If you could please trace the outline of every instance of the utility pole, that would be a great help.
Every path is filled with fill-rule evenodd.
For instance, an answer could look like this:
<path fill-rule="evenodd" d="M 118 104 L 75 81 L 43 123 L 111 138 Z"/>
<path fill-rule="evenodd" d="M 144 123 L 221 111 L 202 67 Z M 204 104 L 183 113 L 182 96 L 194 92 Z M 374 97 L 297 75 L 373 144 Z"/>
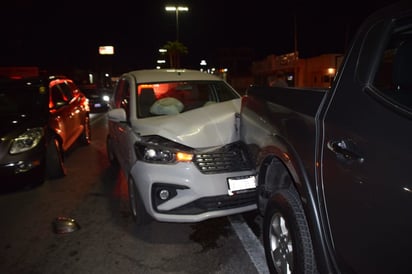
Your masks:
<path fill-rule="evenodd" d="M 297 17 L 295 12 L 294 17 L 294 85 L 295 87 L 298 86 L 298 72 L 299 74 L 298 67 L 299 58 L 298 53 L 298 44 L 297 25 Z"/>

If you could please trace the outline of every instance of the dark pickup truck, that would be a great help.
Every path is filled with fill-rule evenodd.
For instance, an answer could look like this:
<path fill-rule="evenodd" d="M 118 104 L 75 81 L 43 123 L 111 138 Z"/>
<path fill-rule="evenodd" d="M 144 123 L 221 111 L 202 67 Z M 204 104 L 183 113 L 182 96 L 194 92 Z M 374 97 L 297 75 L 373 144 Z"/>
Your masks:
<path fill-rule="evenodd" d="M 251 86 L 243 98 L 240 116 L 240 127 L 241 139 L 248 147 L 258 173 L 258 208 L 263 217 L 263 240 L 268 267 L 274 273 L 412 273 L 412 32 L 412 0 L 390 6 L 371 15 L 359 29 L 347 52 L 330 89 L 326 90 Z"/>

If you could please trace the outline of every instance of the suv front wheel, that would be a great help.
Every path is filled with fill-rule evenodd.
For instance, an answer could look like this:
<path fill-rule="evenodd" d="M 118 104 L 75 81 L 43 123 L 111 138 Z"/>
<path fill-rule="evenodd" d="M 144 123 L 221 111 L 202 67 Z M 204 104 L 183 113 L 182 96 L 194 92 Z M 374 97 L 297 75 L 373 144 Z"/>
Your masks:
<path fill-rule="evenodd" d="M 130 175 L 128 181 L 128 186 L 129 200 L 131 213 L 134 220 L 138 225 L 142 225 L 150 223 L 152 219 L 150 215 L 147 212 L 144 205 L 138 190 L 134 181 L 132 177 Z"/>
<path fill-rule="evenodd" d="M 106 139 L 106 144 L 107 156 L 109 161 L 112 166 L 116 167 L 118 166 L 118 162 L 115 156 L 113 149 L 112 139 L 111 138 L 109 134 Z"/>

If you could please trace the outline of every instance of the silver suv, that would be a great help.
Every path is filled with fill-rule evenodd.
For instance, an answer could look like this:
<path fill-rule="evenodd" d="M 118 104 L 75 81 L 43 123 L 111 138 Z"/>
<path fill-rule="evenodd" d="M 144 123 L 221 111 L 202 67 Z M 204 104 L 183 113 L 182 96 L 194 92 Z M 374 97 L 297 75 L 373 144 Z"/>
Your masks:
<path fill-rule="evenodd" d="M 141 224 L 154 220 L 165 222 L 197 222 L 211 218 L 246 212 L 256 209 L 255 190 L 256 183 L 254 169 L 248 159 L 246 150 L 239 141 L 238 125 L 241 97 L 229 84 L 219 77 L 196 70 L 140 70 L 123 74 L 118 81 L 112 100 L 112 108 L 108 113 L 108 126 L 107 147 L 109 160 L 113 164 L 119 164 L 128 179 L 128 190 L 131 210 L 136 223 Z"/>

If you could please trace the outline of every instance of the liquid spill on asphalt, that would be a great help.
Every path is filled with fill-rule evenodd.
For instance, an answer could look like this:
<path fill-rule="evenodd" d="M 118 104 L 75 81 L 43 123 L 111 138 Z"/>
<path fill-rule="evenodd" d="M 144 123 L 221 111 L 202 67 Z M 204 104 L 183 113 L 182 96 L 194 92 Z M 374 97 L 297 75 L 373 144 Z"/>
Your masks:
<path fill-rule="evenodd" d="M 260 221 L 261 223 L 261 217 L 258 212 L 257 210 L 253 211 L 252 211 L 242 214 L 243 218 L 250 228 L 257 238 L 260 238 L 261 234 L 261 226 Z"/>
<path fill-rule="evenodd" d="M 219 247 L 218 243 L 219 237 L 224 236 L 222 237 L 227 237 L 231 231 L 231 226 L 227 218 L 217 218 L 215 219 L 207 220 L 202 222 L 191 225 L 193 232 L 191 233 L 189 238 L 195 242 L 199 243 L 203 247 L 202 252 L 205 252 L 211 249 L 217 248 Z"/>

